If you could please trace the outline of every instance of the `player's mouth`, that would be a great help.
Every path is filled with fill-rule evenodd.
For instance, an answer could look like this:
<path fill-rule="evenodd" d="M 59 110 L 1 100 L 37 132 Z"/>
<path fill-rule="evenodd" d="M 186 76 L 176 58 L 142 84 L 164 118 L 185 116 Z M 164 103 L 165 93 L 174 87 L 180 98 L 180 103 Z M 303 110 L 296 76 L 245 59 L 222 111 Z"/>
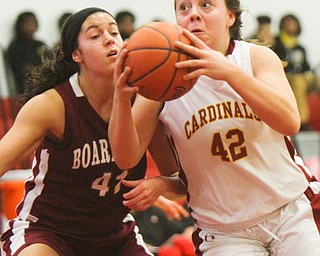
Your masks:
<path fill-rule="evenodd" d="M 189 31 L 191 32 L 191 33 L 195 35 L 203 33 L 204 31 L 200 29 L 196 28 L 193 29 Z"/>
<path fill-rule="evenodd" d="M 114 49 L 112 50 L 110 50 L 107 56 L 108 57 L 117 56 L 118 52 L 118 50 Z"/>

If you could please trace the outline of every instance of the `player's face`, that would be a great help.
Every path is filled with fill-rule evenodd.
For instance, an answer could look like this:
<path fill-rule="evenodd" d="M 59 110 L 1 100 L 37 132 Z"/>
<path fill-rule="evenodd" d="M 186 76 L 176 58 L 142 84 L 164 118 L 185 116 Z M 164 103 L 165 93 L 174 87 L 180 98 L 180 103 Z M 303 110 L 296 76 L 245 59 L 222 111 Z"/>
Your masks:
<path fill-rule="evenodd" d="M 102 12 L 98 12 L 89 16 L 82 25 L 78 38 L 78 48 L 73 53 L 73 59 L 80 64 L 80 69 L 85 68 L 93 72 L 97 72 L 113 74 L 114 67 L 119 51 L 123 44 L 123 42 L 116 23 L 114 19 L 107 13 Z"/>
<path fill-rule="evenodd" d="M 177 24 L 189 30 L 207 44 L 210 48 L 220 51 L 225 48 L 224 44 L 229 44 L 230 36 L 229 29 L 233 24 L 235 20 L 235 16 L 234 13 L 228 10 L 225 3 L 225 0 L 177 0 L 176 3 L 176 8 L 175 8 Z"/>

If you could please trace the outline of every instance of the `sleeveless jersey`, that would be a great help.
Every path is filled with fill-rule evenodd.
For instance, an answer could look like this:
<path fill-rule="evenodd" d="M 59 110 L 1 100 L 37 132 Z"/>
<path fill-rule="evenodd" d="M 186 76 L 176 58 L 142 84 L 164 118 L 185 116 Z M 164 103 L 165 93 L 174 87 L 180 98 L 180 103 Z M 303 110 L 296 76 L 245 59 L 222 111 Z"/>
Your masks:
<path fill-rule="evenodd" d="M 65 131 L 63 141 L 58 143 L 46 138 L 35 154 L 33 166 L 33 176 L 26 182 L 24 199 L 17 209 L 18 215 L 21 220 L 27 220 L 40 227 L 52 230 L 67 239 L 85 238 L 86 241 L 91 241 L 96 245 L 105 247 L 116 244 L 129 234 L 133 230 L 126 230 L 120 225 L 130 210 L 123 205 L 123 194 L 129 190 L 120 183 L 122 179 L 132 180 L 144 178 L 146 170 L 146 160 L 144 156 L 137 166 L 129 170 L 120 170 L 114 162 L 108 139 L 108 125 L 91 106 L 79 87 L 76 73 L 65 83 L 56 87 L 57 91 L 63 99 L 65 110 Z"/>
<path fill-rule="evenodd" d="M 165 103 L 164 107 L 160 114 L 160 119 L 167 125 L 173 139 L 181 164 L 183 171 L 181 178 L 185 180 L 185 184 L 188 190 L 188 198 L 193 217 L 202 227 L 225 228 L 239 228 L 254 224 L 261 220 L 282 206 L 295 199 L 305 191 L 308 185 L 304 175 L 290 155 L 285 137 L 272 129 L 257 116 L 239 94 L 237 94 L 227 82 L 215 80 L 205 76 L 201 76 L 193 88 L 183 97 Z M 235 41 L 233 52 L 226 57 L 241 67 L 248 74 L 253 75 L 250 59 L 250 43 L 242 41 Z"/>

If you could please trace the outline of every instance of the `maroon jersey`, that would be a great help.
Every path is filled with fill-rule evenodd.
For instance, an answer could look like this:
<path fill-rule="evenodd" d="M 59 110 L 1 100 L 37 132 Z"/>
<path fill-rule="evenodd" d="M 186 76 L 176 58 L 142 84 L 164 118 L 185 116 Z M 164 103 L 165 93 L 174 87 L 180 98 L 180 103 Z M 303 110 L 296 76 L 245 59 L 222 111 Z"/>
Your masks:
<path fill-rule="evenodd" d="M 65 106 L 65 133 L 62 141 L 46 138 L 40 147 L 36 150 L 33 166 L 33 176 L 26 182 L 24 199 L 17 209 L 19 219 L 29 221 L 31 225 L 53 231 L 78 249 L 82 246 L 86 248 L 98 247 L 105 248 L 122 242 L 133 230 L 133 226 L 123 226 L 122 222 L 130 210 L 123 205 L 123 194 L 129 190 L 121 184 L 121 179 L 132 180 L 144 178 L 146 169 L 146 160 L 144 156 L 137 166 L 129 170 L 120 170 L 114 162 L 108 139 L 108 124 L 97 114 L 81 91 L 77 84 L 72 86 L 69 81 L 56 87 L 57 92 L 61 95 Z"/>

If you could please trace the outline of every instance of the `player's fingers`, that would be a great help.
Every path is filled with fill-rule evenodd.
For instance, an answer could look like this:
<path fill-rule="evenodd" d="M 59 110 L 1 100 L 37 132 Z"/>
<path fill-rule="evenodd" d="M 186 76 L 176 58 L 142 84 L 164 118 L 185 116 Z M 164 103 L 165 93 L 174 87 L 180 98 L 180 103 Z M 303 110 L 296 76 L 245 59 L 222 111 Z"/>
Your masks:
<path fill-rule="evenodd" d="M 140 184 L 143 180 L 122 180 L 122 184 L 128 187 L 135 187 Z"/>
<path fill-rule="evenodd" d="M 139 90 L 139 88 L 137 87 L 132 87 L 126 86 L 127 84 L 126 82 L 128 77 L 131 72 L 131 68 L 129 67 L 124 67 L 124 61 L 127 55 L 127 49 L 122 49 L 119 54 L 118 58 L 116 62 L 114 74 L 114 80 L 117 81 L 117 86 L 123 87 L 129 92 L 133 93 L 137 93 Z"/>
<path fill-rule="evenodd" d="M 168 207 L 165 210 L 168 217 L 169 218 L 171 219 L 176 218 L 174 219 L 180 220 L 189 216 L 189 214 L 184 208 L 184 207 L 177 203 L 174 204 Z"/>
<path fill-rule="evenodd" d="M 169 210 L 170 211 L 166 211 L 166 216 L 170 219 L 174 219 L 174 218 L 178 220 L 181 220 L 181 218 L 179 214 L 175 211 Z"/>
<path fill-rule="evenodd" d="M 123 201 L 124 205 L 128 206 L 129 207 L 133 207 L 133 206 L 138 204 L 140 202 L 144 200 L 144 197 L 138 194 L 136 196 L 132 196 L 132 194 L 128 195 L 128 193 L 124 194 L 123 196 L 125 200 Z"/>
<path fill-rule="evenodd" d="M 179 215 L 185 218 L 187 218 L 189 215 L 188 211 L 182 206 L 180 205 L 177 206 L 177 210 L 179 214 Z"/>
<path fill-rule="evenodd" d="M 140 194 L 138 189 L 133 189 L 128 192 L 123 194 L 123 198 L 127 200 L 129 200 L 135 198 Z"/>
<path fill-rule="evenodd" d="M 122 48 L 118 54 L 118 55 L 115 68 L 115 76 L 118 77 L 119 77 L 122 72 L 124 68 L 124 60 L 126 56 L 128 51 L 126 50 L 128 49 Z"/>
<path fill-rule="evenodd" d="M 138 180 L 136 181 L 130 181 L 122 180 L 122 184 L 128 187 L 133 188 L 128 192 L 123 194 L 123 198 L 129 200 L 127 199 L 131 199 L 137 197 L 138 195 L 142 196 L 143 194 L 140 188 L 138 187 L 137 186 L 142 182 Z"/>
<path fill-rule="evenodd" d="M 191 45 L 186 44 L 176 40 L 175 45 L 177 47 L 185 53 L 186 53 L 192 57 L 190 58 L 201 58 L 202 54 L 202 50 L 199 49 Z"/>
<path fill-rule="evenodd" d="M 121 86 L 122 86 L 126 85 L 126 81 L 131 71 L 129 67 L 125 67 L 123 71 L 119 76 L 119 81 L 118 85 Z"/>
<path fill-rule="evenodd" d="M 151 201 L 155 201 L 158 196 L 157 193 L 154 192 L 153 189 L 149 189 L 145 187 L 144 188 L 143 180 L 139 180 L 135 181 L 130 181 L 128 185 L 133 188 L 128 192 L 123 194 L 124 199 L 128 200 L 131 199 L 139 197 L 140 200 L 147 198 Z M 140 186 L 138 185 L 143 184 Z M 124 183 L 126 183 L 125 181 Z"/>
<path fill-rule="evenodd" d="M 140 211 L 148 209 L 152 204 L 152 202 L 147 198 L 141 199 L 140 197 L 136 197 L 136 198 L 128 200 L 124 200 L 123 203 L 126 206 L 131 209 L 137 210 Z"/>
<path fill-rule="evenodd" d="M 203 68 L 205 64 L 204 65 L 204 61 L 196 59 L 191 59 L 193 60 L 188 60 L 176 62 L 175 65 L 178 68 L 190 68 L 194 69 Z"/>
<path fill-rule="evenodd" d="M 209 47 L 200 39 L 196 36 L 186 29 L 182 29 L 184 30 L 182 31 L 184 35 L 188 37 L 188 39 L 193 43 L 191 44 L 198 48 L 203 49 L 205 49 Z"/>
<path fill-rule="evenodd" d="M 187 74 L 183 76 L 183 79 L 188 80 L 196 79 L 200 77 L 202 75 L 206 75 L 210 73 L 206 70 L 208 69 L 199 68 L 201 69 L 196 69 Z"/>

